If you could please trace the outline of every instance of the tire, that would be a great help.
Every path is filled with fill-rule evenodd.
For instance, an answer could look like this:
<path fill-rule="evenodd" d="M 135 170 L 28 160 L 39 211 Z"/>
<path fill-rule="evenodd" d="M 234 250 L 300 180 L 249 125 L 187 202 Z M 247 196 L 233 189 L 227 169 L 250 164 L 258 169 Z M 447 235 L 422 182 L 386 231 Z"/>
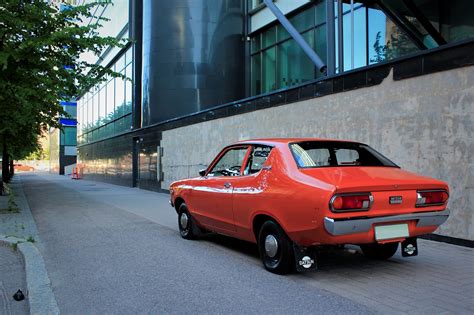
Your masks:
<path fill-rule="evenodd" d="M 386 260 L 392 257 L 396 252 L 398 248 L 399 242 L 394 242 L 396 243 L 390 243 L 380 244 L 374 243 L 370 244 L 366 244 L 360 245 L 360 247 L 365 256 L 371 259 L 380 260 Z"/>
<path fill-rule="evenodd" d="M 286 274 L 292 272 L 295 266 L 293 249 L 292 246 L 292 242 L 288 237 L 280 226 L 275 221 L 266 221 L 260 229 L 258 236 L 258 246 L 261 259 L 265 269 L 273 273 L 280 274 Z M 272 246 L 272 244 L 276 244 L 276 246 Z"/>
<path fill-rule="evenodd" d="M 179 208 L 178 211 L 178 225 L 180 234 L 182 238 L 189 240 L 196 239 L 197 237 L 197 228 L 192 217 L 189 212 L 186 204 L 182 203 Z"/>

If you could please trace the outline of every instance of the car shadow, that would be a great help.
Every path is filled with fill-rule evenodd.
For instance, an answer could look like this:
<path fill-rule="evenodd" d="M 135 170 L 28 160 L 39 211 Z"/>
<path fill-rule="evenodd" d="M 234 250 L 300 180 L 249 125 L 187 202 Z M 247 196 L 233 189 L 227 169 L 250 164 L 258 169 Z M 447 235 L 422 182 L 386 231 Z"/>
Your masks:
<path fill-rule="evenodd" d="M 339 270 L 356 269 L 360 269 L 385 268 L 387 263 L 400 263 L 400 260 L 393 258 L 387 261 L 382 261 L 372 260 L 365 257 L 360 250 L 359 246 L 353 245 L 347 245 L 343 246 L 332 246 L 319 249 L 317 254 L 318 268 L 319 272 Z M 258 248 L 256 244 L 249 242 L 218 234 L 210 233 L 201 236 L 201 240 L 209 242 L 227 249 L 241 253 L 253 259 L 260 260 Z"/>
<path fill-rule="evenodd" d="M 257 245 L 253 243 L 237 239 L 214 233 L 209 233 L 200 237 L 201 241 L 202 240 L 208 241 L 225 248 L 231 250 L 237 251 L 248 256 L 256 259 L 260 259 Z"/>

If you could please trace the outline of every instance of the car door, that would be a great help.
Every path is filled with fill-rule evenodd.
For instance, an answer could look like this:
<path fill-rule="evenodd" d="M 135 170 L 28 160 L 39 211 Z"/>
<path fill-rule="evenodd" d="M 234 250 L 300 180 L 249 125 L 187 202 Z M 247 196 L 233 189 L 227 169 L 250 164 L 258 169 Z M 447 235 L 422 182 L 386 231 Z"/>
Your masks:
<path fill-rule="evenodd" d="M 194 214 L 200 223 L 214 231 L 232 235 L 235 231 L 232 201 L 232 196 L 233 188 L 236 182 L 242 175 L 244 162 L 247 158 L 250 149 L 249 145 L 229 147 L 221 153 L 213 164 L 209 167 L 205 176 L 200 179 L 198 184 L 193 188 L 193 192 Z"/>
<path fill-rule="evenodd" d="M 253 145 L 245 164 L 243 176 L 236 178 L 233 184 L 233 202 L 234 224 L 236 227 L 237 237 L 244 239 L 251 240 L 253 234 L 246 235 L 247 231 L 251 231 L 251 226 L 249 226 L 250 218 L 254 210 L 261 210 L 262 203 L 266 203 L 264 194 L 267 189 L 267 180 L 270 173 L 271 166 L 267 161 L 273 147 L 262 145 Z"/>

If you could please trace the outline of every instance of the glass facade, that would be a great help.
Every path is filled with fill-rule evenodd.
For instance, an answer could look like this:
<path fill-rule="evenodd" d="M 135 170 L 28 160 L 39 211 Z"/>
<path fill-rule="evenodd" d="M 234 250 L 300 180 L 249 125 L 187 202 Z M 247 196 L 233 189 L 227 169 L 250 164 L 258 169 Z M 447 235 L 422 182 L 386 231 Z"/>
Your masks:
<path fill-rule="evenodd" d="M 123 53 L 111 67 L 115 71 L 127 77 L 127 79 L 107 77 L 104 81 L 90 89 L 91 90 L 78 100 L 78 140 L 80 144 L 96 141 L 130 130 L 132 123 L 132 81 L 131 83 L 133 62 L 132 49 L 130 48 Z"/>
<path fill-rule="evenodd" d="M 310 60 L 296 42 L 292 39 L 287 31 L 280 24 L 276 24 L 271 26 L 264 31 L 254 35 L 251 39 L 251 91 L 252 95 L 267 93 L 279 89 L 291 87 L 322 76 Z M 302 35 L 307 42 L 319 55 L 324 61 L 326 57 L 326 14 L 325 1 L 312 5 L 304 11 L 288 18 L 293 25 Z"/>
<path fill-rule="evenodd" d="M 248 0 L 248 2 L 250 10 L 252 10 L 263 6 L 264 4 L 263 0 Z"/>
<path fill-rule="evenodd" d="M 129 8 L 129 0 L 117 0 L 112 3 L 105 6 L 99 6 L 95 9 L 93 18 L 81 22 L 85 25 L 90 24 L 98 24 L 103 25 L 96 30 L 100 36 L 106 36 L 128 38 L 129 36 L 128 30 Z M 99 61 L 103 64 L 109 63 L 115 55 L 116 55 L 120 52 L 120 48 L 116 47 L 109 48 L 104 48 L 104 52 L 109 49 L 108 53 L 101 55 L 100 57 L 91 52 L 85 52 L 80 58 L 93 64 Z M 100 20 L 100 18 L 108 19 L 106 20 Z M 88 0 L 85 2 L 93 2 Z"/>
<path fill-rule="evenodd" d="M 71 146 L 75 146 L 77 145 L 76 128 L 77 127 L 64 126 L 62 131 L 61 132 L 60 141 L 60 145 Z"/>
<path fill-rule="evenodd" d="M 334 8 L 334 40 L 335 49 L 334 58 L 335 62 L 334 69 L 336 74 L 377 63 L 398 58 L 420 51 L 435 48 L 445 44 L 474 37 L 474 21 L 468 12 L 474 12 L 474 2 L 466 0 L 445 1 L 439 0 L 428 1 L 420 0 L 403 1 L 393 0 L 382 0 L 374 2 L 362 1 L 341 1 L 339 8 L 337 0 L 323 0 L 308 5 L 287 15 L 290 21 L 325 63 L 327 59 L 327 24 L 326 13 L 327 1 Z M 251 35 L 251 95 L 257 95 L 296 85 L 322 77 L 313 64 L 277 20 Z M 251 1 L 251 7 L 261 5 L 261 1 Z M 342 31 L 339 30 L 339 14 L 342 18 Z"/>

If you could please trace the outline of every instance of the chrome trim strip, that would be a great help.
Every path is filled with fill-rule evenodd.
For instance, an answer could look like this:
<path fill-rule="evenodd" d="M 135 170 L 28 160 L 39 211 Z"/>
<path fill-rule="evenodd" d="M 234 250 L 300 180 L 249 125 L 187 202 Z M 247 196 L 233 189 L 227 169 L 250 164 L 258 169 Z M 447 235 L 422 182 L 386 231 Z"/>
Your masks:
<path fill-rule="evenodd" d="M 342 219 L 335 219 L 327 217 L 324 218 L 324 224 L 326 231 L 330 234 L 335 236 L 351 234 L 369 231 L 372 228 L 373 224 L 402 221 L 417 220 L 417 227 L 432 226 L 439 226 L 447 220 L 450 213 L 449 209 L 443 211 L 439 211 L 415 213 L 399 215 L 368 218 Z"/>

